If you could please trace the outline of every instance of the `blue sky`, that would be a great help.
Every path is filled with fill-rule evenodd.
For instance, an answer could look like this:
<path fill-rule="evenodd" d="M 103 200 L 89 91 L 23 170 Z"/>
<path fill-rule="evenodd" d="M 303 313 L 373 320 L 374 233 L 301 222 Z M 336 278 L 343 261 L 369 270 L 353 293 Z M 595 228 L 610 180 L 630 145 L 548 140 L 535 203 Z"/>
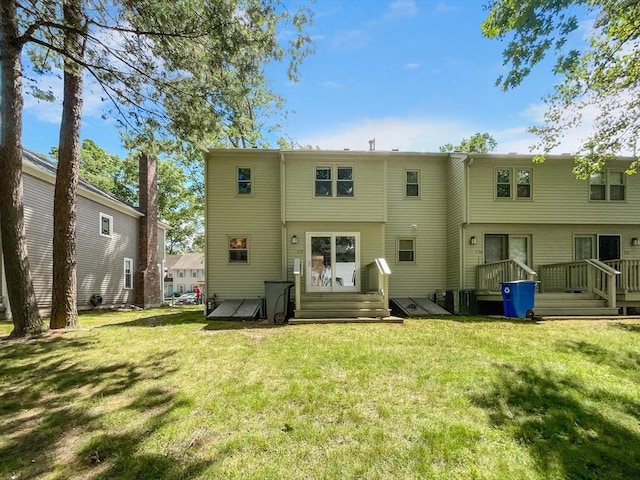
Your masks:
<path fill-rule="evenodd" d="M 548 64 L 540 66 L 518 89 L 504 93 L 495 84 L 495 79 L 507 68 L 502 65 L 503 42 L 485 39 L 480 32 L 480 25 L 486 14 L 481 0 L 317 0 L 313 7 L 315 18 L 311 31 L 317 51 L 306 59 L 300 70 L 300 81 L 294 84 L 287 80 L 282 69 L 271 68 L 272 88 L 287 99 L 285 108 L 290 112 L 284 124 L 284 134 L 301 144 L 328 149 L 368 150 L 368 140 L 375 138 L 377 150 L 436 151 L 440 145 L 457 142 L 478 132 L 490 132 L 498 142 L 497 152 L 527 153 L 534 140 L 526 128 L 540 122 L 544 109 L 540 99 L 552 90 L 555 80 Z M 58 141 L 60 105 L 46 105 L 27 97 L 25 104 L 23 145 L 46 154 Z M 101 104 L 90 88 L 86 92 L 82 138 L 90 138 L 111 153 L 125 155 L 114 122 L 101 119 Z M 572 132 L 556 153 L 571 152 L 582 132 Z M 303 4 L 297 0 L 285 1 L 291 10 Z M 59 82 L 49 78 L 54 91 L 60 91 Z"/>

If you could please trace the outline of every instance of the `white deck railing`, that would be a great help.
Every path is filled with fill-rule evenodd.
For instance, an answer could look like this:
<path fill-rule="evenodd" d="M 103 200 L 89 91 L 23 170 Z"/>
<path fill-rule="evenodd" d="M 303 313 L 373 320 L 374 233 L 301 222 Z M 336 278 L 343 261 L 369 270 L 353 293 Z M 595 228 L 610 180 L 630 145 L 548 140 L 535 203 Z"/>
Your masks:
<path fill-rule="evenodd" d="M 621 274 L 616 276 L 617 293 L 631 293 L 640 292 L 640 260 L 634 260 L 616 259 L 602 262 L 620 273 Z"/>
<path fill-rule="evenodd" d="M 384 306 L 385 310 L 389 308 L 389 297 L 388 290 L 389 276 L 391 275 L 391 271 L 385 259 L 383 258 L 376 258 L 375 260 L 366 266 L 366 290 L 369 292 L 377 292 L 383 296 Z"/>
<path fill-rule="evenodd" d="M 579 261 L 540 266 L 540 292 L 567 291 L 577 291 L 586 292 L 604 299 L 609 307 L 616 308 L 616 288 L 617 278 L 622 272 L 596 259 L 587 259 Z"/>
<path fill-rule="evenodd" d="M 511 259 L 502 261 L 480 265 L 477 268 L 477 280 L 476 282 L 478 291 L 493 292 L 501 292 L 501 283 L 509 281 L 520 280 L 535 280 L 537 273 L 525 264 L 515 259 Z"/>

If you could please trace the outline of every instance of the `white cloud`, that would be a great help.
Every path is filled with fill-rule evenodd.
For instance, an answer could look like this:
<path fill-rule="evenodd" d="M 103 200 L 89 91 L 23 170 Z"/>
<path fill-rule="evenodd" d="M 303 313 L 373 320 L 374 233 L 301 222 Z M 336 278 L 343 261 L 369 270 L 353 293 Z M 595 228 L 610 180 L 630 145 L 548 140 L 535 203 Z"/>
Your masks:
<path fill-rule="evenodd" d="M 438 151 L 439 146 L 460 137 L 462 126 L 452 122 L 433 121 L 425 118 L 408 118 L 386 117 L 377 119 L 367 118 L 345 124 L 337 125 L 335 129 L 304 137 L 300 139 L 299 143 L 329 150 L 341 150 L 345 148 L 353 150 L 368 150 L 369 140 L 376 138 L 376 150 L 389 151 L 396 148 L 402 151 Z"/>
<path fill-rule="evenodd" d="M 434 10 L 436 14 L 437 13 L 444 13 L 455 12 L 459 10 L 459 8 L 451 5 L 444 1 L 439 1 Z"/>
<path fill-rule="evenodd" d="M 342 84 L 338 83 L 339 82 L 332 81 L 328 80 L 330 81 L 325 81 L 321 83 L 322 87 L 332 89 L 342 88 Z"/>
<path fill-rule="evenodd" d="M 416 62 L 409 62 L 405 64 L 405 68 L 408 69 L 416 69 L 420 67 L 420 63 Z"/>
<path fill-rule="evenodd" d="M 384 19 L 387 20 L 393 20 L 398 18 L 402 18 L 406 17 L 413 16 L 418 12 L 417 6 L 414 0 L 396 0 L 390 4 L 388 12 L 385 14 Z"/>
<path fill-rule="evenodd" d="M 59 124 L 61 120 L 62 108 L 63 86 L 63 79 L 59 75 L 51 74 L 38 77 L 38 87 L 42 90 L 52 92 L 57 99 L 53 102 L 48 102 L 37 99 L 29 95 L 25 95 L 24 102 L 24 110 L 37 118 L 41 122 L 53 124 Z M 104 108 L 104 103 L 101 98 L 104 94 L 98 83 L 91 77 L 85 75 L 83 91 L 83 118 L 100 118 Z"/>
<path fill-rule="evenodd" d="M 531 125 L 539 124 L 544 112 L 544 104 L 531 104 L 521 115 L 522 123 L 499 129 L 493 129 L 481 123 L 468 123 L 450 118 L 424 117 L 413 116 L 401 117 L 364 118 L 341 124 L 336 124 L 333 128 L 302 136 L 299 140 L 299 144 L 316 146 L 325 150 L 341 150 L 347 148 L 351 150 L 368 150 L 368 141 L 375 138 L 377 151 L 389 151 L 396 148 L 402 151 L 437 152 L 442 144 L 458 142 L 478 132 L 489 132 L 498 143 L 495 153 L 508 153 L 531 154 L 530 148 L 537 143 L 537 137 L 527 131 Z M 556 154 L 575 152 L 582 141 L 590 131 L 592 123 L 588 120 L 584 126 L 566 133 L 562 140 L 562 144 L 551 152 Z"/>

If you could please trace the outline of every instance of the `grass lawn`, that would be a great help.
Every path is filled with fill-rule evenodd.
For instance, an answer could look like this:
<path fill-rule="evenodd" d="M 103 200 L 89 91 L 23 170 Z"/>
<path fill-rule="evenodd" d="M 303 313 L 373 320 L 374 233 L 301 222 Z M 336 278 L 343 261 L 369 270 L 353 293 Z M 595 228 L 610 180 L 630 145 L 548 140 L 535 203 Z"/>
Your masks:
<path fill-rule="evenodd" d="M 470 318 L 408 320 L 403 324 L 272 326 L 252 323 L 206 322 L 197 306 L 171 309 L 82 315 L 81 330 L 51 333 L 37 340 L 5 340 L 12 325 L 0 322 L 0 480 L 9 479 L 14 471 L 22 479 L 181 479 L 185 478 L 238 479 L 625 479 L 640 478 L 640 320 L 598 320 L 537 323 Z"/>

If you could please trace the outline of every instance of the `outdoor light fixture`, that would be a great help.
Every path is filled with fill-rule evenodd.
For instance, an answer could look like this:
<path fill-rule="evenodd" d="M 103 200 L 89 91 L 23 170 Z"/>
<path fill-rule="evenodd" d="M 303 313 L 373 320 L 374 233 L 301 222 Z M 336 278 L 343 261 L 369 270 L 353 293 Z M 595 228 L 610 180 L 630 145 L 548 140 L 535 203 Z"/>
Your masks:
<path fill-rule="evenodd" d="M 470 243 L 471 245 L 475 245 L 477 244 L 477 240 L 475 236 L 471 236 L 473 237 L 470 237 Z"/>
<path fill-rule="evenodd" d="M 637 237 L 635 237 L 631 239 L 631 242 L 632 246 L 640 246 L 640 239 Z"/>
<path fill-rule="evenodd" d="M 298 239 L 296 235 L 293 235 L 291 238 L 291 243 L 295 245 L 296 244 L 298 243 Z"/>

